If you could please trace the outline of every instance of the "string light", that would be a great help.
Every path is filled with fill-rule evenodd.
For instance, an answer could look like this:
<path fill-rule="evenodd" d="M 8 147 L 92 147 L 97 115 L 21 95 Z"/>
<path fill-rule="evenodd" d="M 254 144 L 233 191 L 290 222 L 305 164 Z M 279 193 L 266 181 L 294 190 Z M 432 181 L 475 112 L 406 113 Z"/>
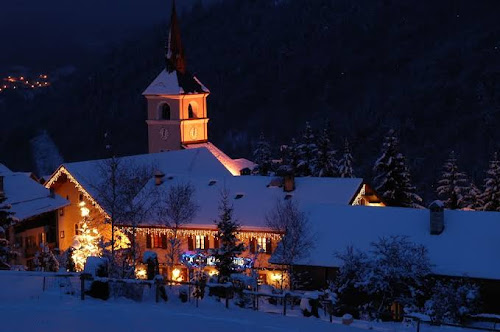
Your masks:
<path fill-rule="evenodd" d="M 104 210 L 93 198 L 85 189 L 70 173 L 64 166 L 60 166 L 59 168 L 53 175 L 45 184 L 45 186 L 48 190 L 60 177 L 60 176 L 65 175 L 71 183 L 73 183 L 78 191 L 84 195 L 87 200 L 91 202 L 93 206 L 94 206 L 103 214 L 105 218 L 110 218 L 108 214 Z"/>
<path fill-rule="evenodd" d="M 247 231 L 243 230 L 236 234 L 236 237 L 241 241 L 243 241 L 255 238 L 255 239 L 260 237 L 273 239 L 271 240 L 276 241 L 281 240 L 282 234 L 265 231 Z M 217 238 L 218 230 L 196 229 L 177 229 L 177 235 L 182 237 L 186 237 L 205 236 Z M 174 234 L 173 229 L 165 227 L 140 227 L 136 228 L 136 232 L 140 234 L 154 235 L 158 236 L 165 235 L 170 236 Z M 128 233 L 132 233 L 134 227 L 126 226 L 117 226 Z"/>

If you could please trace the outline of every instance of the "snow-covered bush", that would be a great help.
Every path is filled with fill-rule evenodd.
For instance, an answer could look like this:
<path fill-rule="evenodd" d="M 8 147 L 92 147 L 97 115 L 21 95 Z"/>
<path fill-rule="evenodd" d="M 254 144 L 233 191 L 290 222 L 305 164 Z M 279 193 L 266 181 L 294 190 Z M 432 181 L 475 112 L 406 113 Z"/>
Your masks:
<path fill-rule="evenodd" d="M 59 268 L 59 263 L 56 257 L 51 251 L 47 245 L 41 243 L 41 250 L 35 253 L 34 262 L 37 271 L 52 272 L 58 272 Z"/>
<path fill-rule="evenodd" d="M 406 236 L 393 236 L 385 238 L 381 238 L 376 242 L 372 242 L 370 253 L 355 252 L 352 248 L 348 248 L 346 252 L 337 256 L 343 261 L 334 285 L 334 290 L 338 296 L 338 303 L 337 307 L 341 314 L 348 313 L 357 316 L 366 312 L 370 318 L 391 318 L 390 307 L 395 301 L 404 307 L 416 305 L 418 301 L 423 294 L 422 290 L 427 276 L 430 272 L 430 264 L 426 248 L 421 245 L 410 242 Z"/>
<path fill-rule="evenodd" d="M 347 247 L 345 251 L 336 255 L 342 262 L 335 280 L 330 286 L 332 293 L 336 300 L 336 304 L 332 312 L 339 317 L 347 313 L 351 314 L 358 318 L 360 306 L 369 301 L 367 294 L 362 285 L 367 272 L 369 263 L 368 256 L 363 252 L 356 250 L 352 247 Z"/>
<path fill-rule="evenodd" d="M 318 293 L 316 292 L 306 292 L 302 298 L 301 299 L 300 304 L 300 308 L 302 312 L 302 314 L 306 317 L 314 316 L 318 318 L 319 318 L 319 314 L 318 310 L 320 305 Z"/>
<path fill-rule="evenodd" d="M 457 280 L 443 282 L 438 280 L 432 289 L 432 295 L 430 299 L 426 301 L 424 309 L 425 313 L 430 316 L 433 322 L 438 323 L 462 323 L 464 318 L 468 315 L 477 313 L 479 306 L 479 287 L 473 283 Z"/>

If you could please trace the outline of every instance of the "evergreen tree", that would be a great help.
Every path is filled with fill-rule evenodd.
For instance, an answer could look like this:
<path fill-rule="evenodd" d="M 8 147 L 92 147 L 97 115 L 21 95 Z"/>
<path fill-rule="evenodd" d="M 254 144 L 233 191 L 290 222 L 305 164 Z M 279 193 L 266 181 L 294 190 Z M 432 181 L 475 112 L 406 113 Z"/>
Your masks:
<path fill-rule="evenodd" d="M 257 144 L 256 148 L 253 153 L 254 161 L 258 166 L 258 174 L 261 175 L 267 176 L 271 170 L 272 166 L 271 149 L 269 142 L 266 139 L 263 133 L 261 133 Z"/>
<path fill-rule="evenodd" d="M 282 159 L 281 164 L 278 170 L 278 173 L 290 173 L 299 176 L 298 172 L 299 154 L 298 144 L 293 137 L 290 145 L 283 145 L 280 150 L 281 150 L 281 157 Z"/>
<path fill-rule="evenodd" d="M 240 225 L 233 218 L 233 208 L 229 201 L 229 194 L 225 189 L 221 194 L 221 199 L 219 209 L 220 214 L 219 219 L 214 221 L 217 226 L 217 236 L 219 240 L 220 247 L 212 250 L 216 261 L 216 268 L 219 272 L 218 277 L 219 282 L 224 282 L 228 280 L 231 274 L 237 271 L 237 267 L 234 263 L 234 258 L 241 254 L 245 249 L 244 244 L 239 242 L 236 236 L 240 229 Z"/>
<path fill-rule="evenodd" d="M 465 208 L 467 204 L 465 201 L 465 196 L 469 186 L 467 178 L 464 172 L 459 171 L 454 151 L 452 151 L 449 156 L 449 157 L 443 166 L 443 170 L 440 181 L 438 181 L 437 194 L 440 200 L 442 200 L 446 208 L 451 209 L 458 209 Z"/>
<path fill-rule="evenodd" d="M 7 199 L 3 191 L 0 191 L 0 267 L 9 268 L 9 261 L 13 253 L 11 250 L 7 236 L 7 232 L 8 228 L 12 225 L 13 221 L 12 216 L 13 213 L 9 211 L 10 209 L 10 205 L 4 203 Z"/>
<path fill-rule="evenodd" d="M 476 186 L 474 182 L 470 181 L 469 180 L 469 184 L 467 188 L 465 188 L 463 198 L 463 208 L 473 210 L 477 210 L 481 208 L 482 207 L 481 198 L 481 193 L 477 186 Z"/>
<path fill-rule="evenodd" d="M 484 181 L 484 189 L 481 198 L 482 206 L 482 210 L 489 211 L 500 211 L 500 162 L 498 158 L 498 154 L 494 153 L 493 157 L 489 164 L 489 167 L 487 171 L 487 175 Z"/>
<path fill-rule="evenodd" d="M 309 176 L 313 175 L 316 167 L 317 158 L 317 151 L 318 151 L 314 134 L 309 122 L 306 122 L 306 127 L 304 132 L 300 143 L 298 146 L 299 158 L 297 166 L 298 176 Z"/>
<path fill-rule="evenodd" d="M 374 166 L 376 190 L 380 193 L 386 203 L 390 206 L 395 206 L 421 208 L 422 199 L 415 193 L 415 188 L 412 184 L 409 169 L 407 165 L 405 157 L 399 151 L 399 144 L 398 139 L 394 131 L 391 129 L 384 139 L 382 150 L 382 154 L 376 161 Z"/>
<path fill-rule="evenodd" d="M 352 164 L 353 162 L 353 158 L 351 154 L 349 143 L 347 139 L 345 139 L 343 154 L 338 163 L 338 173 L 339 177 L 346 178 L 353 178 L 355 177 L 353 168 Z"/>
<path fill-rule="evenodd" d="M 332 149 L 332 146 L 329 133 L 330 131 L 328 127 L 323 130 L 323 131 L 318 140 L 317 149 L 317 160 L 314 175 L 320 177 L 333 177 L 337 176 L 337 170 L 335 156 L 336 151 Z"/>

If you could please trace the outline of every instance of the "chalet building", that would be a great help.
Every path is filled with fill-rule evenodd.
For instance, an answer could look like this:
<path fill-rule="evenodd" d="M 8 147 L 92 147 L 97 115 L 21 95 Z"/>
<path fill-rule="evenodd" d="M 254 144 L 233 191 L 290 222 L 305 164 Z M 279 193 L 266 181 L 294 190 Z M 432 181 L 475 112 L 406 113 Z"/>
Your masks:
<path fill-rule="evenodd" d="M 11 206 L 10 211 L 15 222 L 6 232 L 6 237 L 19 254 L 15 262 L 10 262 L 16 265 L 23 265 L 33 269 L 33 260 L 35 253 L 39 250 L 41 245 L 46 245 L 52 249 L 58 247 L 57 235 L 58 219 L 60 212 L 69 202 L 42 185 L 38 181 L 31 173 L 13 172 L 5 166 L 0 163 L 0 192 L 3 192 L 7 199 L 4 203 Z"/>
<path fill-rule="evenodd" d="M 341 205 L 381 205 L 378 201 L 373 204 L 373 192 L 358 178 L 289 178 L 294 183 L 288 188 L 283 178 L 259 176 L 233 176 L 227 168 L 205 147 L 124 157 L 121 162 L 130 165 L 154 165 L 155 171 L 138 196 L 145 195 L 154 191 L 167 192 L 170 187 L 177 184 L 191 184 L 195 191 L 193 198 L 199 208 L 193 221 L 180 230 L 182 249 L 187 258 L 197 252 L 207 255 L 209 249 L 218 247 L 215 222 L 219 214 L 218 208 L 222 190 L 228 190 L 234 209 L 234 216 L 242 226 L 239 238 L 245 243 L 247 250 L 242 256 L 248 264 L 267 272 L 262 272 L 260 277 L 264 284 L 277 277 L 276 267 L 269 264 L 268 260 L 281 235 L 266 226 L 265 216 L 273 207 L 277 200 L 294 199 L 302 205 L 318 203 Z M 102 172 L 104 160 L 97 160 L 62 164 L 45 185 L 71 203 L 63 209 L 58 219 L 59 249 L 66 250 L 73 244 L 73 236 L 78 234 L 78 224 L 82 219 L 80 211 L 82 205 L 88 207 L 100 233 L 109 239 L 111 227 L 103 221 L 110 215 L 102 203 L 102 199 L 97 189 L 105 185 Z M 167 234 L 172 231 L 158 221 L 155 214 L 150 214 L 138 226 L 138 241 L 141 252 L 156 251 L 164 274 L 170 273 L 166 270 L 166 258 Z M 187 269 L 183 264 L 176 267 L 178 278 L 187 278 Z M 126 223 L 118 226 L 123 234 L 131 233 L 131 225 Z M 156 201 L 156 196 L 152 196 L 142 203 L 152 207 Z"/>
<path fill-rule="evenodd" d="M 429 209 L 414 209 L 389 207 L 378 209 L 361 206 L 315 204 L 305 207 L 310 219 L 311 230 L 315 235 L 315 244 L 308 257 L 296 262 L 296 269 L 306 271 L 313 280 L 312 288 L 318 289 L 327 285 L 329 280 L 333 280 L 342 261 L 334 254 L 342 252 L 349 246 L 365 251 L 371 250 L 369 245 L 382 237 L 397 236 L 408 236 L 410 241 L 423 245 L 427 248 L 433 274 L 441 279 L 465 278 L 475 281 L 481 286 L 481 296 L 485 312 L 500 312 L 500 306 L 498 300 L 500 296 L 500 265 L 496 263 L 500 252 L 500 243 L 498 239 L 500 232 L 500 216 L 498 212 L 488 212 L 453 210 L 444 210 L 439 204 L 433 203 Z M 278 263 L 275 258 L 271 258 L 271 262 Z"/>

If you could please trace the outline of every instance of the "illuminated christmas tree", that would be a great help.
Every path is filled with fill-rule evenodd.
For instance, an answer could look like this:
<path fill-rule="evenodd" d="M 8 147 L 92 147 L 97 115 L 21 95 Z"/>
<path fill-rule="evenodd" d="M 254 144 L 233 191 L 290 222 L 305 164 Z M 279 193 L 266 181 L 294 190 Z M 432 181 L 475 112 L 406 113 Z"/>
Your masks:
<path fill-rule="evenodd" d="M 89 217 L 89 209 L 85 207 L 84 202 L 81 202 L 80 207 L 82 218 L 78 225 L 78 234 L 74 237 L 72 259 L 73 259 L 76 271 L 82 271 L 88 257 L 93 256 L 102 256 L 102 250 L 99 245 L 100 235 L 96 228 L 90 228 L 89 224 L 91 221 Z"/>

